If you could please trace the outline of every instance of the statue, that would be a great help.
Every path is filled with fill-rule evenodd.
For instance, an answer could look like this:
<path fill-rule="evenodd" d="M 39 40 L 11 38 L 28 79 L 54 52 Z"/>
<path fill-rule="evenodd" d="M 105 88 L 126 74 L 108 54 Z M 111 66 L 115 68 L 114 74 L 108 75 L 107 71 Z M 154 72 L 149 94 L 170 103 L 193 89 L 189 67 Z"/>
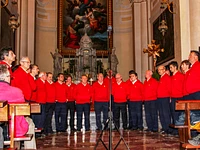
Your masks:
<path fill-rule="evenodd" d="M 111 71 L 112 69 L 114 76 L 117 72 L 117 66 L 119 63 L 118 59 L 115 53 L 116 50 L 115 47 L 112 49 L 111 60 Z"/>
<path fill-rule="evenodd" d="M 53 59 L 54 64 L 53 69 L 54 67 L 54 74 L 53 72 L 55 78 L 59 73 L 63 72 L 62 71 L 62 56 L 58 51 L 58 49 L 55 49 L 55 53 L 53 54 L 51 51 L 50 53 Z"/>

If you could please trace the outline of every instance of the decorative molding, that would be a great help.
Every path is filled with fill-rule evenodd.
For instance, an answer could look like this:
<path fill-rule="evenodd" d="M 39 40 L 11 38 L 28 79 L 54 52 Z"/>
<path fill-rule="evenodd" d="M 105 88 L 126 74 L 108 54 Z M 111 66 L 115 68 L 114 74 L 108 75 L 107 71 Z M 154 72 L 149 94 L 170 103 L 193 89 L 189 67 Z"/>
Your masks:
<path fill-rule="evenodd" d="M 121 24 L 126 23 L 130 23 L 131 22 L 132 24 L 132 14 L 128 15 L 121 15 L 120 18 L 120 23 L 123 23 Z"/>
<path fill-rule="evenodd" d="M 51 21 L 50 20 L 50 14 L 48 13 L 38 12 L 37 10 L 36 15 L 36 19 L 41 20 L 47 22 Z"/>
<path fill-rule="evenodd" d="M 41 31 L 52 32 L 57 32 L 57 28 L 55 27 L 45 27 L 47 26 L 43 27 L 38 25 L 36 25 L 36 29 Z"/>
<path fill-rule="evenodd" d="M 131 9 L 132 3 L 129 2 L 131 1 L 125 0 L 127 1 L 123 0 L 115 0 L 115 9 L 125 9 L 123 10 Z"/>
<path fill-rule="evenodd" d="M 114 28 L 114 33 L 128 33 L 132 32 L 133 30 L 131 27 L 129 28 Z M 131 33 L 131 34 L 132 34 L 133 33 Z"/>

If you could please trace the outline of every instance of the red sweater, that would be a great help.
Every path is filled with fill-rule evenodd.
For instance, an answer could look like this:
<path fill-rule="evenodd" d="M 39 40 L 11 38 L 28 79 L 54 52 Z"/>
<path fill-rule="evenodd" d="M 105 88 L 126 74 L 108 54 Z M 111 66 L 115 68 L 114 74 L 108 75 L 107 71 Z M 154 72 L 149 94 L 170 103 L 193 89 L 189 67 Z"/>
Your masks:
<path fill-rule="evenodd" d="M 119 85 L 116 83 L 113 84 L 112 93 L 114 98 L 114 102 L 118 103 L 122 103 L 127 102 L 127 98 L 128 94 L 127 85 L 126 83 L 122 81 Z"/>
<path fill-rule="evenodd" d="M 29 82 L 29 76 L 28 72 L 26 72 L 20 67 L 14 71 L 13 76 L 13 80 L 11 81 L 11 85 L 17 87 L 21 89 L 23 93 L 26 100 L 30 100 L 32 95 L 32 90 L 31 86 Z"/>
<path fill-rule="evenodd" d="M 128 85 L 128 97 L 130 101 L 142 101 L 143 99 L 143 85 L 138 79 L 134 84 L 130 83 Z"/>
<path fill-rule="evenodd" d="M 83 104 L 90 103 L 92 96 L 92 87 L 88 84 L 87 83 L 85 87 L 82 83 L 80 83 L 76 86 L 75 91 L 75 96 L 76 104 Z"/>
<path fill-rule="evenodd" d="M 157 95 L 158 98 L 161 98 L 170 97 L 171 93 L 171 79 L 169 75 L 165 73 L 160 79 L 158 86 Z"/>
<path fill-rule="evenodd" d="M 190 94 L 200 91 L 200 62 L 195 62 L 187 73 L 189 74 L 186 77 L 185 87 L 187 92 Z"/>
<path fill-rule="evenodd" d="M 92 87 L 93 89 L 93 101 L 100 102 L 108 102 L 109 100 L 109 99 L 108 84 L 107 84 L 103 82 L 101 86 L 98 81 L 94 83 Z"/>
<path fill-rule="evenodd" d="M 155 100 L 157 99 L 157 95 L 158 81 L 155 79 L 151 77 L 148 81 L 146 79 L 144 82 L 144 94 L 143 92 L 144 96 L 144 101 L 150 101 Z"/>
<path fill-rule="evenodd" d="M 37 88 L 36 81 L 32 75 L 30 73 L 29 75 L 28 78 L 29 76 L 29 81 L 32 91 L 31 99 L 29 100 L 33 101 L 36 101 L 36 92 Z"/>
<path fill-rule="evenodd" d="M 56 93 L 55 84 L 53 83 L 50 84 L 46 79 L 45 83 L 46 93 L 46 102 L 51 103 L 55 103 L 56 95 Z"/>
<path fill-rule="evenodd" d="M 188 72 L 185 73 L 187 74 L 184 74 L 183 88 L 183 96 L 189 95 L 189 94 L 186 90 L 186 79 L 188 75 Z"/>
<path fill-rule="evenodd" d="M 65 83 L 60 84 L 58 81 L 55 83 L 56 95 L 56 99 L 58 102 L 63 103 L 67 101 L 67 97 L 66 92 L 67 94 L 66 87 Z"/>
<path fill-rule="evenodd" d="M 45 82 L 43 82 L 40 78 L 36 80 L 37 89 L 36 94 L 36 102 L 44 104 L 46 103 L 46 93 Z"/>
<path fill-rule="evenodd" d="M 183 87 L 184 79 L 184 75 L 178 71 L 175 75 L 171 76 L 171 97 L 174 98 L 178 98 L 183 97 Z"/>
<path fill-rule="evenodd" d="M 75 101 L 75 92 L 76 84 L 73 83 L 72 82 L 70 86 L 66 85 L 67 91 L 67 100 L 70 101 Z"/>

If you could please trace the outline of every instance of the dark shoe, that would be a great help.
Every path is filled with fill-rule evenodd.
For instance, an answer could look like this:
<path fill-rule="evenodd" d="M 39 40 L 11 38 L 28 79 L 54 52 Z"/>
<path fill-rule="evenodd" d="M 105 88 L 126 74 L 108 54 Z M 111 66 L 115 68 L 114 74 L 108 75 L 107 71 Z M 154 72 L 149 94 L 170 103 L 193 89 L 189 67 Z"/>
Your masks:
<path fill-rule="evenodd" d="M 132 126 L 131 130 L 137 130 L 137 128 L 133 127 Z"/>
<path fill-rule="evenodd" d="M 97 128 L 96 131 L 101 131 L 103 129 Z"/>
<path fill-rule="evenodd" d="M 70 130 L 73 132 L 76 132 L 78 130 L 74 128 Z"/>
<path fill-rule="evenodd" d="M 143 130 L 146 132 L 151 132 L 151 130 L 147 129 Z"/>
<path fill-rule="evenodd" d="M 124 131 L 125 129 L 125 131 L 129 129 L 127 128 L 123 128 Z"/>
<path fill-rule="evenodd" d="M 112 130 L 116 131 L 118 129 L 116 127 Z"/>
<path fill-rule="evenodd" d="M 85 132 L 89 132 L 90 130 L 91 129 L 86 129 Z"/>
<path fill-rule="evenodd" d="M 77 129 L 77 132 L 81 132 L 81 129 Z"/>

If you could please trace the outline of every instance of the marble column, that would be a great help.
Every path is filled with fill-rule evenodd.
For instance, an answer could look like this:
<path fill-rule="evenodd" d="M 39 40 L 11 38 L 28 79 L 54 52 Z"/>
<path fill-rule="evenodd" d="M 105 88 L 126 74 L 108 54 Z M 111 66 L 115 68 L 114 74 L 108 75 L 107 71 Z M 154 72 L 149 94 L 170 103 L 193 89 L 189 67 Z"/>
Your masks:
<path fill-rule="evenodd" d="M 122 1 L 113 1 L 113 25 L 114 33 L 113 32 L 114 39 L 114 47 L 116 47 L 116 54 L 119 60 L 118 71 L 122 76 L 124 80 L 128 79 L 128 74 L 129 70 L 133 69 L 133 39 L 132 20 L 133 22 L 132 13 L 132 8 L 130 3 L 129 0 L 126 0 Z"/>
<path fill-rule="evenodd" d="M 200 13 L 200 1 L 198 0 L 192 0 L 192 1 L 190 0 L 189 3 L 190 20 L 190 32 L 191 40 L 190 38 L 191 42 L 191 49 L 195 50 L 199 50 L 200 42 L 200 23 L 199 19 Z"/>
<path fill-rule="evenodd" d="M 41 71 L 49 71 L 53 72 L 53 59 L 51 55 L 50 56 L 50 52 L 54 53 L 56 48 L 57 48 L 57 2 L 59 1 L 55 0 L 50 0 L 52 1 L 46 0 L 37 0 L 36 11 L 36 52 L 35 50 L 36 64 L 40 65 L 39 66 Z"/>

